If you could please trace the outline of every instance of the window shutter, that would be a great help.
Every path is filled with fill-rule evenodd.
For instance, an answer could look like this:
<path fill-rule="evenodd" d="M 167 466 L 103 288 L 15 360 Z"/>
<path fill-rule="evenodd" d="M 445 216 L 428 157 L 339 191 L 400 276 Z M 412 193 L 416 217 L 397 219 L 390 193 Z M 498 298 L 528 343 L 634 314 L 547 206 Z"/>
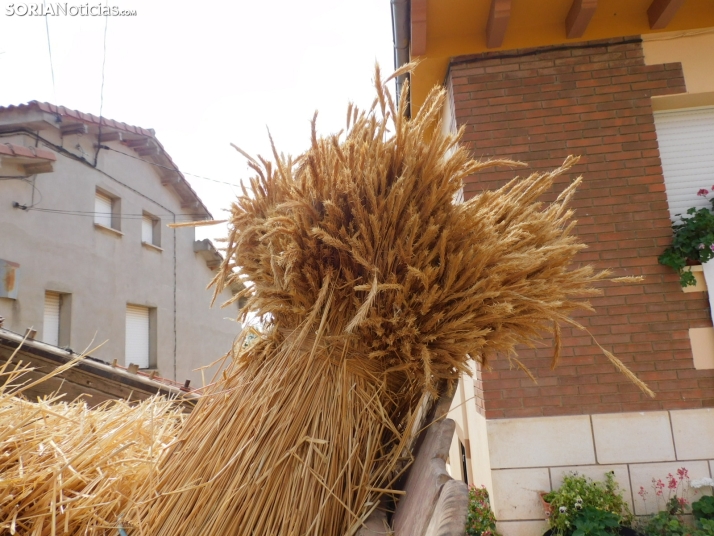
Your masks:
<path fill-rule="evenodd" d="M 714 176 L 711 172 L 714 168 L 714 107 L 655 112 L 655 123 L 671 219 L 678 220 L 677 214 L 685 214 L 690 207 L 710 207 L 709 199 L 695 195 L 702 188 L 712 191 L 714 183 Z"/>
<path fill-rule="evenodd" d="M 149 244 L 153 244 L 153 227 L 154 221 L 149 217 L 145 215 L 142 218 L 142 241 Z"/>
<path fill-rule="evenodd" d="M 44 309 L 43 326 L 43 341 L 49 344 L 56 346 L 59 344 L 59 328 L 60 306 L 60 294 L 53 292 L 46 292 L 45 295 Z"/>
<path fill-rule="evenodd" d="M 111 228 L 112 226 L 112 202 L 111 198 L 99 192 L 96 192 L 95 201 L 95 217 L 94 219 L 95 223 Z"/>
<path fill-rule="evenodd" d="M 125 365 L 134 364 L 139 365 L 139 368 L 149 368 L 149 309 L 145 307 L 129 305 L 127 305 L 126 312 L 126 332 L 125 355 Z"/>

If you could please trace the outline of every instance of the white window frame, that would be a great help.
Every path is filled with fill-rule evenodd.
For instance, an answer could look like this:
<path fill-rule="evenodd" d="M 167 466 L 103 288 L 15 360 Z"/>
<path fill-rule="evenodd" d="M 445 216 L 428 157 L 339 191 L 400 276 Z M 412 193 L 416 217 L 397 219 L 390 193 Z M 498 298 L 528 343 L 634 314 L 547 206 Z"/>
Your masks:
<path fill-rule="evenodd" d="M 125 317 L 125 366 L 132 364 L 138 365 L 140 369 L 156 368 L 156 308 L 127 303 Z"/>
<path fill-rule="evenodd" d="M 60 336 L 60 328 L 61 320 L 60 316 L 61 304 L 61 297 L 60 293 L 51 291 L 45 291 L 44 299 L 43 318 L 43 326 L 42 341 L 53 346 L 59 346 Z"/>
<path fill-rule="evenodd" d="M 141 224 L 141 240 L 142 244 L 159 248 L 161 247 L 160 224 L 159 218 L 143 210 Z"/>
<path fill-rule="evenodd" d="M 712 207 L 710 201 L 714 183 L 712 172 L 714 168 L 714 106 L 654 111 L 655 125 L 671 221 L 680 221 L 680 214 L 685 214 L 687 209 L 692 208 Z M 699 189 L 707 189 L 710 193 L 707 197 L 696 196 Z"/>
<path fill-rule="evenodd" d="M 121 230 L 121 205 L 120 198 L 109 193 L 104 190 L 97 188 L 95 192 L 94 215 L 94 222 L 95 226 L 120 232 Z"/>
<path fill-rule="evenodd" d="M 71 322 L 71 294 L 49 290 L 45 290 L 43 316 L 43 330 L 42 341 L 60 347 L 64 347 L 69 346 L 70 342 Z"/>

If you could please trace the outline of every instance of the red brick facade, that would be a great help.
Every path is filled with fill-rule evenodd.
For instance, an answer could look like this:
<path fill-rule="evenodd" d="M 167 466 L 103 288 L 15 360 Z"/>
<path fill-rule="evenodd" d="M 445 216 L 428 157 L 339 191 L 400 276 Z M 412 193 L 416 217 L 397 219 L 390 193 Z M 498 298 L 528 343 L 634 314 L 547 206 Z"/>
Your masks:
<path fill-rule="evenodd" d="M 449 76 L 457 125 L 466 127 L 464 141 L 478 158 L 512 158 L 528 163 L 532 171 L 554 169 L 570 154 L 583 155 L 577 167 L 555 187 L 556 192 L 581 173 L 585 179 L 575 199 L 577 232 L 589 248 L 579 255 L 579 261 L 614 270 L 616 275 L 644 275 L 644 284 L 603 284 L 603 296 L 591 300 L 597 311 L 577 316 L 605 348 L 610 349 L 658 394 L 654 400 L 646 396 L 615 370 L 586 333 L 564 327 L 562 359 L 557 370 L 550 370 L 552 347 L 519 350 L 519 358 L 539 379 L 535 386 L 521 370 L 510 370 L 505 359 L 492 360 L 493 369 L 476 375 L 477 407 L 488 418 L 496 418 L 714 407 L 714 370 L 694 370 L 688 328 L 712 326 L 706 293 L 682 293 L 676 274 L 657 263 L 657 257 L 671 241 L 670 222 L 650 97 L 686 91 L 680 63 L 645 66 L 641 42 L 636 37 L 557 47 L 489 53 L 452 59 Z M 499 188 L 515 172 L 499 169 L 474 176 L 465 185 L 466 199 L 483 189 Z"/>

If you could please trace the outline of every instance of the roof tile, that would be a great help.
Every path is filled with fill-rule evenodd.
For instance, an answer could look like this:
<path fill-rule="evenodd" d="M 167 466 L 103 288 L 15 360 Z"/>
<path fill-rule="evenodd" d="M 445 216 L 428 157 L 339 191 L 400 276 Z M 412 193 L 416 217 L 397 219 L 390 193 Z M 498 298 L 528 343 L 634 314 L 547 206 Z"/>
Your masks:
<path fill-rule="evenodd" d="M 160 150 L 179 175 L 185 186 L 210 216 L 210 213 L 165 149 L 155 136 L 153 131 L 102 117 L 102 124 L 111 126 L 119 130 L 149 137 L 157 144 Z M 18 109 L 20 110 L 36 108 L 44 112 L 68 116 L 88 123 L 99 124 L 99 118 L 91 114 L 87 114 L 61 106 L 57 106 L 50 103 L 33 100 L 25 104 L 4 106 L 0 106 L 0 112 Z M 40 152 L 50 155 L 51 157 L 46 156 L 40 157 L 48 159 L 55 160 L 55 154 L 39 148 L 38 153 L 38 159 Z"/>
<path fill-rule="evenodd" d="M 43 149 L 31 147 L 26 147 L 10 143 L 0 143 L 0 154 L 19 157 L 30 158 L 34 158 L 46 160 L 56 161 L 56 155 L 51 151 Z"/>

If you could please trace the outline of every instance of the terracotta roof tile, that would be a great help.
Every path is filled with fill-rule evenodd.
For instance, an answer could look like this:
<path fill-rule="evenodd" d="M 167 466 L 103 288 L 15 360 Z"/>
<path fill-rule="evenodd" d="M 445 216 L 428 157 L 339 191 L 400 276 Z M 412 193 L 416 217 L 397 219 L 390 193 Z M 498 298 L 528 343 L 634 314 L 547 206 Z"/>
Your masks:
<path fill-rule="evenodd" d="M 122 131 L 144 136 L 149 137 L 156 143 L 159 149 L 179 175 L 181 179 L 192 195 L 210 217 L 210 213 L 177 166 L 156 137 L 153 129 L 146 129 L 110 119 L 102 117 L 101 124 Z M 100 124 L 99 118 L 91 114 L 83 113 L 77 110 L 69 109 L 63 106 L 57 106 L 50 103 L 37 101 L 31 101 L 25 104 L 4 106 L 0 106 L 0 113 L 5 111 L 38 109 L 45 112 L 75 118 L 87 123 L 98 125 Z M 54 161 L 54 154 L 39 148 L 38 150 L 52 155 Z"/>
<path fill-rule="evenodd" d="M 74 118 L 89 123 L 99 125 L 99 118 L 93 114 L 85 113 L 75 110 L 45 102 L 35 101 L 31 101 L 25 104 L 5 106 L 0 108 L 0 112 L 18 109 L 19 110 L 31 109 L 35 108 L 47 113 L 51 113 Z M 136 134 L 153 137 L 153 133 L 148 129 L 130 125 L 125 123 L 102 117 L 102 125 L 111 126 L 117 129 Z"/>
<path fill-rule="evenodd" d="M 53 152 L 43 149 L 32 147 L 26 147 L 10 143 L 0 143 L 0 155 L 12 156 L 28 158 L 34 158 L 53 161 L 56 161 L 56 156 Z"/>

